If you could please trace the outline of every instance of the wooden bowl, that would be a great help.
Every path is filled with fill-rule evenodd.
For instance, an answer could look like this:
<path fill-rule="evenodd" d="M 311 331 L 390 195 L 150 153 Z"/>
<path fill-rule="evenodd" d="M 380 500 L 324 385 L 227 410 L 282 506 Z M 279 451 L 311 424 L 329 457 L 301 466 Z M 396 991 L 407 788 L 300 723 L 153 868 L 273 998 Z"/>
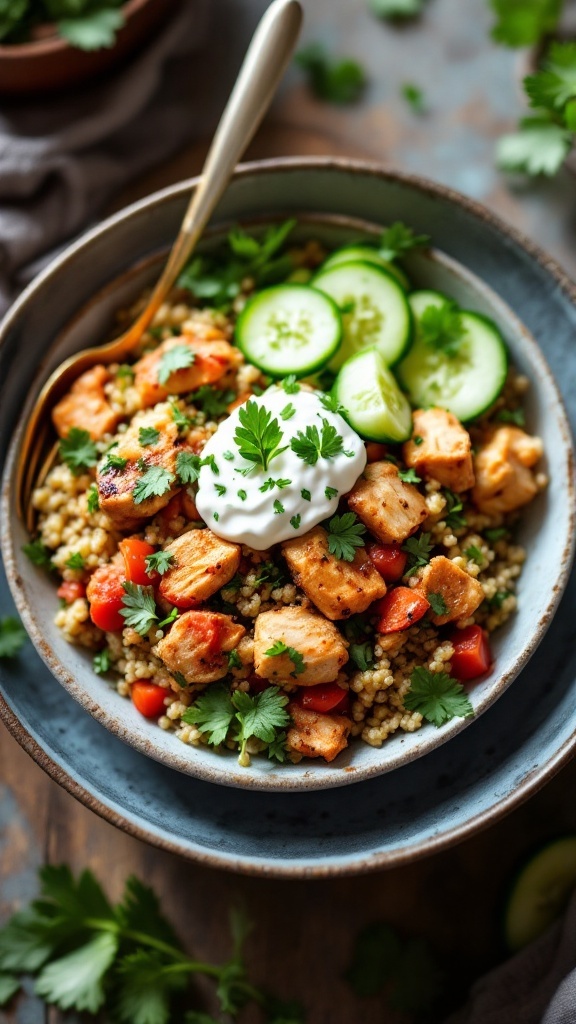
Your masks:
<path fill-rule="evenodd" d="M 31 42 L 0 46 L 0 92 L 6 95 L 21 96 L 58 90 L 81 84 L 121 64 L 151 36 L 179 5 L 180 0 L 127 0 L 122 9 L 126 22 L 118 33 L 115 46 L 87 52 L 74 47 L 57 35 Z"/>

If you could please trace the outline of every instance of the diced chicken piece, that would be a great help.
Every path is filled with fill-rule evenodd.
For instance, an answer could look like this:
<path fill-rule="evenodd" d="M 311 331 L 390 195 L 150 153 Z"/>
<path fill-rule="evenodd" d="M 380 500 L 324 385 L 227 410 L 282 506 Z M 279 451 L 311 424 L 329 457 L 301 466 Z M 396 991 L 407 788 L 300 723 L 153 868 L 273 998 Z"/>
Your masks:
<path fill-rule="evenodd" d="M 196 607 L 229 582 L 238 569 L 241 556 L 241 547 L 218 537 L 208 529 L 194 529 L 185 533 L 166 546 L 165 550 L 173 556 L 172 566 L 162 577 L 159 587 L 159 592 L 164 599 L 181 609 Z"/>
<path fill-rule="evenodd" d="M 348 496 L 348 507 L 355 512 L 373 534 L 383 543 L 398 543 L 403 541 L 417 530 L 426 518 L 428 513 L 425 500 L 416 487 L 400 480 L 397 468 L 389 461 L 370 463 Z"/>
<path fill-rule="evenodd" d="M 439 408 L 424 409 L 413 412 L 413 437 L 422 439 L 417 445 L 413 438 L 403 445 L 403 458 L 407 465 L 414 468 L 420 475 L 437 480 L 444 486 L 457 493 L 467 490 L 474 485 L 474 476 L 470 436 L 454 414 Z"/>
<path fill-rule="evenodd" d="M 476 484 L 472 492 L 472 499 L 479 511 L 488 515 L 504 514 L 515 510 L 529 503 L 538 494 L 538 488 L 532 468 L 542 456 L 543 446 L 540 438 L 531 436 L 516 426 L 504 426 L 498 428 L 487 442 L 482 445 L 475 459 Z"/>
<path fill-rule="evenodd" d="M 136 417 L 124 434 L 120 436 L 118 445 L 112 449 L 112 454 L 128 460 L 123 468 L 109 468 L 102 471 L 107 462 L 101 463 L 97 473 L 97 482 L 100 506 L 109 516 L 116 527 L 122 530 L 135 529 L 142 519 L 151 517 L 168 504 L 180 486 L 176 479 L 176 458 L 179 451 L 187 449 L 174 422 L 169 405 L 162 405 Z M 152 467 L 159 467 L 171 474 L 173 479 L 171 484 L 163 493 L 151 496 L 140 502 L 134 501 L 134 488 L 145 472 Z M 156 443 L 143 447 L 139 440 L 139 432 L 142 427 L 152 427 L 159 431 L 159 438 Z"/>
<path fill-rule="evenodd" d="M 111 379 L 105 365 L 97 365 L 83 374 L 75 381 L 70 390 L 54 407 L 52 417 L 55 428 L 60 437 L 66 437 L 74 427 L 88 431 L 93 440 L 98 440 L 106 434 L 114 432 L 121 416 L 113 410 L 104 392 L 104 385 Z"/>
<path fill-rule="evenodd" d="M 168 634 L 153 648 L 153 652 L 162 660 L 170 672 L 180 674 L 188 684 L 210 683 L 224 677 L 228 671 L 228 660 L 225 654 L 236 647 L 246 632 L 243 626 L 234 622 L 231 616 L 207 611 L 187 611 L 175 620 Z"/>
<path fill-rule="evenodd" d="M 480 583 L 445 556 L 438 556 L 433 558 L 423 571 L 420 581 L 415 589 L 421 593 L 430 601 L 430 595 L 436 595 L 442 598 L 447 609 L 446 614 L 436 614 L 431 606 L 429 614 L 432 621 L 438 626 L 446 623 L 471 616 L 484 599 L 484 592 Z"/>
<path fill-rule="evenodd" d="M 327 762 L 331 762 L 347 746 L 351 723 L 347 717 L 319 713 L 302 708 L 294 702 L 287 706 L 293 722 L 287 733 L 287 747 L 307 757 L 323 757 Z"/>
<path fill-rule="evenodd" d="M 201 338 L 188 334 L 168 339 L 159 345 L 157 349 L 143 356 L 134 366 L 135 376 L 135 384 L 144 407 L 153 405 L 172 395 L 186 393 L 220 380 L 227 371 L 238 366 L 243 359 L 239 350 L 230 345 L 220 330 L 214 328 L 206 333 L 210 336 Z M 176 347 L 189 349 L 193 357 L 193 361 L 190 366 L 173 371 L 165 381 L 161 379 L 163 357 Z"/>
<path fill-rule="evenodd" d="M 300 607 L 279 608 L 259 614 L 255 621 L 254 636 L 254 657 L 255 671 L 258 676 L 273 681 L 288 681 L 305 686 L 334 681 L 343 665 L 348 661 L 347 644 L 336 627 L 321 616 Z M 272 656 L 266 653 L 279 640 L 301 655 L 305 671 L 297 672 L 299 665 L 292 660 L 287 652 Z"/>
<path fill-rule="evenodd" d="M 357 549 L 353 562 L 347 562 L 337 558 L 328 551 L 328 533 L 319 525 L 302 536 L 283 543 L 282 550 L 295 582 L 326 617 L 333 620 L 343 619 L 366 610 L 371 603 L 385 595 L 386 585 L 363 548 Z"/>

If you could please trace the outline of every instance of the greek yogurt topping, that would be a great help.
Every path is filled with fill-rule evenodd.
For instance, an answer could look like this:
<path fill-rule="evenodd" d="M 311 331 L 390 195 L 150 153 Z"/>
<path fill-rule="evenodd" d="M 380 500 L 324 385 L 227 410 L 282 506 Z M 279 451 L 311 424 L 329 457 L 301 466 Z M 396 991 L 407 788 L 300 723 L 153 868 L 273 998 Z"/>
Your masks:
<path fill-rule="evenodd" d="M 336 512 L 340 498 L 350 490 L 365 468 L 366 454 L 364 442 L 341 416 L 330 408 L 331 401 L 324 393 L 305 390 L 295 384 L 286 392 L 282 386 L 273 386 L 260 397 L 252 399 L 235 410 L 218 428 L 203 449 L 196 502 L 199 513 L 213 532 L 224 539 L 246 544 L 257 550 L 265 550 L 284 540 L 302 535 Z"/>

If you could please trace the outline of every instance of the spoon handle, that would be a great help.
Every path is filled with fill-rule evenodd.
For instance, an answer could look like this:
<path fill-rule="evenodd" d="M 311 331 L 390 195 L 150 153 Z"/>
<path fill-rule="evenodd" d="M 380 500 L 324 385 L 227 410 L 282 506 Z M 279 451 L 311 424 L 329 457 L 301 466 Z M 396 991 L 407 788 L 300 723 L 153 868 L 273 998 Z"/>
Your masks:
<path fill-rule="evenodd" d="M 260 21 L 246 54 L 240 72 L 221 118 L 206 159 L 201 180 L 193 195 L 164 270 L 145 309 L 132 329 L 139 336 L 151 321 L 191 254 L 226 187 L 235 167 L 253 136 L 269 106 L 292 56 L 302 22 L 302 8 L 299 0 L 273 0 Z"/>

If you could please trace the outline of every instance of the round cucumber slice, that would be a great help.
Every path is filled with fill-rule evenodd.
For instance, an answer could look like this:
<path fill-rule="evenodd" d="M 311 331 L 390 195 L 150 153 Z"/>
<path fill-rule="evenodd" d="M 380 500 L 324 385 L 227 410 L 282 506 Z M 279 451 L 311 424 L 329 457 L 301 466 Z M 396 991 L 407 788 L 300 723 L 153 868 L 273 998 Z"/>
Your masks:
<path fill-rule="evenodd" d="M 518 950 L 533 941 L 549 927 L 562 912 L 576 883 L 576 836 L 570 836 L 552 842 L 536 853 L 521 870 L 511 890 L 506 907 L 504 926 L 506 943 L 511 950 Z"/>
<path fill-rule="evenodd" d="M 330 254 L 322 266 L 322 271 L 341 264 L 356 261 L 362 261 L 372 263 L 382 268 L 395 277 L 405 291 L 410 290 L 410 283 L 408 277 L 400 267 L 393 263 L 384 259 L 376 249 L 368 245 L 350 245 L 337 250 Z"/>
<path fill-rule="evenodd" d="M 357 433 L 366 439 L 380 442 L 399 443 L 409 439 L 412 432 L 412 415 L 409 403 L 401 392 L 393 375 L 386 365 L 379 350 L 374 346 L 354 355 L 342 366 L 332 391 L 345 410 L 342 414 Z"/>
<path fill-rule="evenodd" d="M 274 286 L 261 291 L 248 300 L 236 324 L 235 341 L 249 361 L 274 378 L 292 374 L 303 376 L 313 372 L 326 364 L 340 346 L 342 335 L 342 319 L 336 303 L 321 291 L 303 284 L 292 283 Z"/>
<path fill-rule="evenodd" d="M 464 331 L 463 338 L 455 353 L 450 354 L 427 343 L 423 338 L 419 323 L 425 309 L 431 306 L 439 307 L 450 300 L 438 292 L 421 291 L 412 293 L 409 300 L 415 318 L 416 336 L 411 349 L 398 367 L 398 376 L 414 407 L 440 406 L 451 412 L 463 422 L 476 418 L 493 404 L 502 389 L 506 378 L 508 363 L 506 346 L 498 329 L 494 323 L 480 314 L 468 311 L 460 311 Z"/>
<path fill-rule="evenodd" d="M 336 265 L 320 271 L 313 280 L 313 285 L 332 298 L 340 309 L 343 321 L 343 336 L 342 345 L 330 362 L 331 369 L 338 370 L 346 360 L 362 349 L 376 346 L 388 366 L 395 364 L 405 354 L 412 340 L 412 316 L 406 295 L 396 279 L 382 268 L 367 262 L 353 262 Z"/>

